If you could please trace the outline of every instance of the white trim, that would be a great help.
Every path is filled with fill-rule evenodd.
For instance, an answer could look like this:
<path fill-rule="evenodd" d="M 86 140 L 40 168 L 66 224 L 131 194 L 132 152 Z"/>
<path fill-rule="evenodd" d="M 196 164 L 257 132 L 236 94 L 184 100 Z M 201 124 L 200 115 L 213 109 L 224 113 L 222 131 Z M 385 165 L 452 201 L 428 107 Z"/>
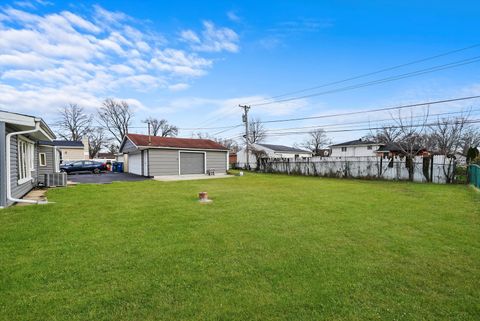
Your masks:
<path fill-rule="evenodd" d="M 43 153 L 38 153 L 38 158 L 40 168 L 41 167 L 45 167 L 47 166 L 46 153 L 42 152 Z M 44 162 L 42 164 L 42 156 L 43 154 L 43 158 Z"/>
<path fill-rule="evenodd" d="M 27 178 L 19 179 L 17 182 L 18 185 L 20 185 L 24 184 L 33 180 L 33 177 L 25 177 Z"/>
<path fill-rule="evenodd" d="M 202 174 L 206 174 L 207 170 L 207 164 L 206 151 L 196 151 L 182 150 L 178 150 L 178 175 L 181 175 L 181 161 L 180 163 L 181 157 L 181 153 L 203 153 L 204 155 L 204 173 Z"/>
<path fill-rule="evenodd" d="M 11 150 L 10 151 L 11 145 L 11 138 L 16 135 L 27 134 L 36 132 L 41 130 L 41 125 L 40 121 L 36 121 L 35 126 L 33 129 L 23 131 L 15 132 L 10 133 L 6 135 L 6 157 L 7 179 L 7 184 L 6 188 L 7 192 L 7 200 L 13 202 L 40 204 L 47 203 L 47 202 L 38 201 L 32 200 L 18 199 L 13 197 L 11 193 Z"/>
<path fill-rule="evenodd" d="M 33 180 L 32 173 L 35 169 L 35 147 L 34 143 L 30 140 L 21 135 L 17 136 L 17 168 L 18 178 L 17 183 L 20 185 Z"/>
<path fill-rule="evenodd" d="M 230 168 L 229 167 L 229 153 L 230 155 L 229 151 L 227 151 L 226 160 L 226 172 L 228 172 Z"/>
<path fill-rule="evenodd" d="M 27 137 L 23 135 L 19 135 L 19 138 L 31 144 L 35 144 L 35 142 Z"/>

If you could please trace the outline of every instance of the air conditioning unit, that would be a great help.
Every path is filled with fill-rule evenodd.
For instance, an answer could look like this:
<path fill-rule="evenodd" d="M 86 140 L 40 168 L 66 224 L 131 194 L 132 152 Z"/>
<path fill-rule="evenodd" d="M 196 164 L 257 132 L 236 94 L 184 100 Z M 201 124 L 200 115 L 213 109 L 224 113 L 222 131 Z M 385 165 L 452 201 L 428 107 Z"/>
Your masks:
<path fill-rule="evenodd" d="M 50 174 L 45 174 L 45 176 L 44 183 L 46 187 L 63 187 L 67 186 L 67 174 L 65 173 L 48 173 Z"/>

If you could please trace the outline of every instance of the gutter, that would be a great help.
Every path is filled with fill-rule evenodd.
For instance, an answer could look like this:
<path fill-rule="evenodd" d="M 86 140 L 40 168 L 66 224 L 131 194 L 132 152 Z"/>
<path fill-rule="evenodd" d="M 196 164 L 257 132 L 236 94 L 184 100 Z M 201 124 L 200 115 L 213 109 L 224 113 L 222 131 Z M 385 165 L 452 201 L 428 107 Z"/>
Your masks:
<path fill-rule="evenodd" d="M 7 184 L 6 188 L 7 194 L 7 200 L 16 203 L 44 204 L 49 203 L 45 201 L 37 201 L 31 200 L 19 199 L 12 197 L 11 192 L 11 158 L 10 160 L 11 154 L 11 137 L 17 135 L 29 134 L 40 131 L 47 137 L 51 137 L 41 129 L 41 120 L 35 119 L 35 128 L 31 130 L 21 131 L 17 132 L 13 132 L 6 135 L 6 164 Z"/>

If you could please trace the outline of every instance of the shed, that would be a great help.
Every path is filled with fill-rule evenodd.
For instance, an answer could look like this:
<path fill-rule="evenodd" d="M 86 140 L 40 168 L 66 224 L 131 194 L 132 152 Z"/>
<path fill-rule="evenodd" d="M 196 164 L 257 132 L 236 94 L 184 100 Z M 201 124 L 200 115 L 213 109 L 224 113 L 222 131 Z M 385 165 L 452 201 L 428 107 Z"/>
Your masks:
<path fill-rule="evenodd" d="M 149 177 L 179 175 L 206 174 L 208 170 L 215 170 L 215 173 L 226 173 L 228 166 L 228 149 L 222 145 L 211 140 L 203 139 L 163 137 L 134 134 L 127 134 L 122 142 L 120 149 L 120 153 L 127 154 L 128 163 L 127 170 L 130 173 Z"/>

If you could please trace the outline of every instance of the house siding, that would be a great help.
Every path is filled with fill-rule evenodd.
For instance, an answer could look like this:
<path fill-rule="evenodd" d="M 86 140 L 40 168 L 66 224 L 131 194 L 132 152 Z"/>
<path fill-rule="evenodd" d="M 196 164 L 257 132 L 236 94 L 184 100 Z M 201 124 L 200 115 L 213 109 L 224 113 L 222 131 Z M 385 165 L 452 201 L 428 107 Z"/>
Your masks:
<path fill-rule="evenodd" d="M 179 152 L 190 150 L 166 149 L 148 149 L 148 166 L 149 176 L 156 176 L 179 175 Z M 198 150 L 199 153 L 206 152 L 206 165 L 207 169 L 214 168 L 217 173 L 225 173 L 227 170 L 227 152 L 203 150 Z"/>
<path fill-rule="evenodd" d="M 0 122 L 0 176 L 0 207 L 6 207 L 7 205 L 6 194 L 6 184 L 7 178 L 5 169 L 6 167 L 5 139 L 6 133 L 5 123 L 4 122 Z"/>
<path fill-rule="evenodd" d="M 227 170 L 227 154 L 226 152 L 216 151 L 207 151 L 206 156 L 206 165 L 207 169 L 215 169 L 215 171 L 219 173 L 222 172 L 226 172 Z"/>
<path fill-rule="evenodd" d="M 10 174 L 11 182 L 11 193 L 13 198 L 20 198 L 22 197 L 35 187 L 36 183 L 38 180 L 38 149 L 36 144 L 34 150 L 34 158 L 35 170 L 31 173 L 33 180 L 29 181 L 22 184 L 18 184 L 18 144 L 17 146 L 18 136 L 14 135 L 11 139 L 10 154 L 11 176 Z M 6 131 L 7 134 L 16 131 L 13 127 L 7 126 Z M 12 202 L 6 202 L 10 205 Z"/>
<path fill-rule="evenodd" d="M 62 162 L 69 161 L 76 161 L 89 159 L 85 157 L 83 148 L 61 148 L 60 146 L 59 150 L 61 151 L 61 156 Z"/>
<path fill-rule="evenodd" d="M 38 176 L 38 182 L 42 184 L 44 184 L 45 178 L 45 174 L 47 174 L 55 172 L 55 163 L 54 165 L 55 160 L 54 156 L 55 150 L 53 147 L 49 146 L 38 146 L 37 160 Z M 45 153 L 46 157 L 46 166 L 40 166 L 40 159 L 39 154 L 41 153 Z"/>
<path fill-rule="evenodd" d="M 149 172 L 150 176 L 179 175 L 179 169 L 178 150 L 156 149 L 150 149 L 149 154 Z"/>
<path fill-rule="evenodd" d="M 125 143 L 122 149 L 122 152 L 125 153 L 129 153 L 137 150 L 137 147 L 128 139 L 126 139 Z"/>

